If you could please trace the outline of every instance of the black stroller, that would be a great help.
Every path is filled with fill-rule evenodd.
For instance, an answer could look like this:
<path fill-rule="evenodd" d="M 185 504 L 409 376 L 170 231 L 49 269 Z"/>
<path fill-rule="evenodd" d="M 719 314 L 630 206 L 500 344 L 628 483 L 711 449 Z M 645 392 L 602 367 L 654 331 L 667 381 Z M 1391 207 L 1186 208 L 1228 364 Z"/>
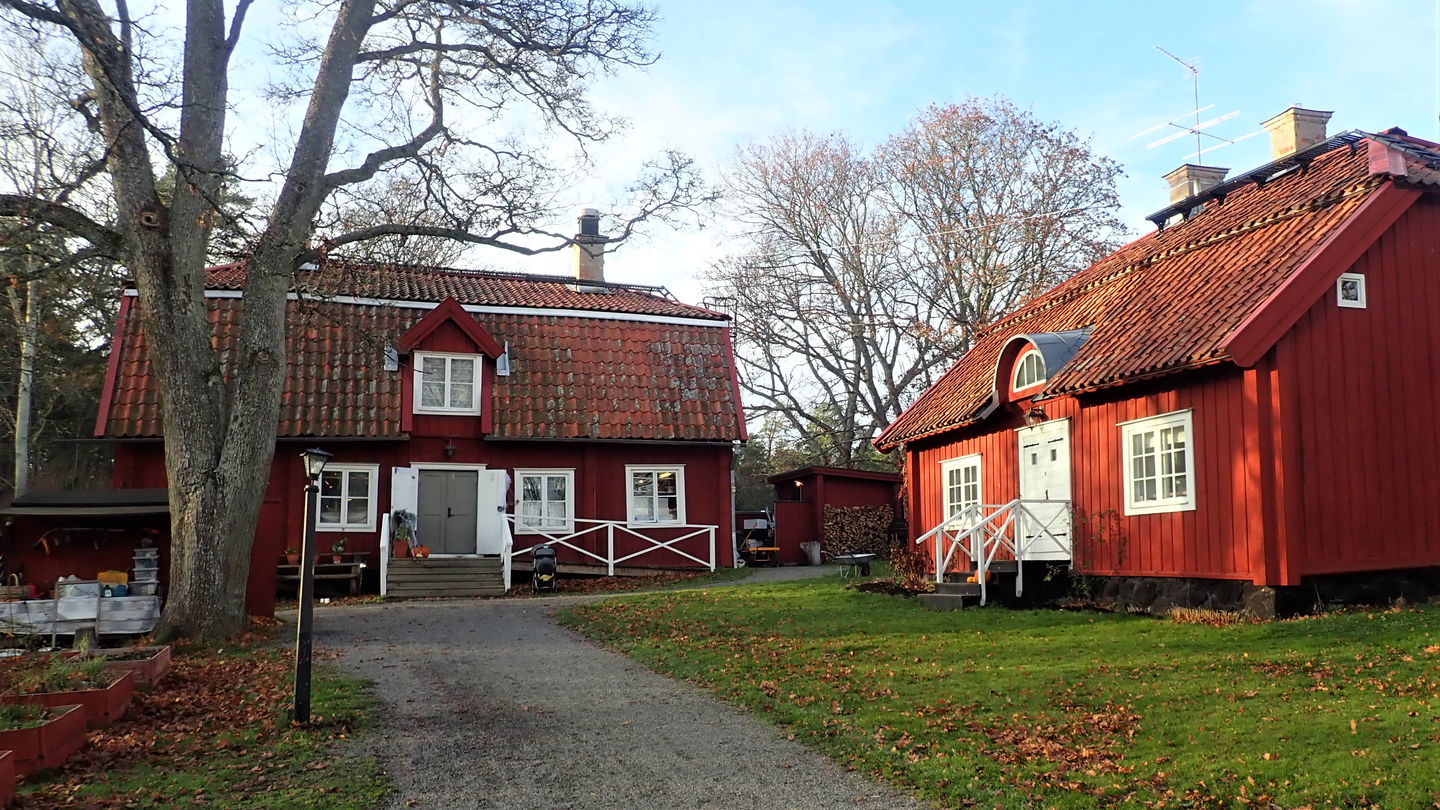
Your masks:
<path fill-rule="evenodd" d="M 534 548 L 532 552 L 533 565 L 532 574 L 532 587 L 535 592 L 546 591 L 556 591 L 558 586 L 556 551 L 553 547 L 547 544 L 542 544 Z"/>

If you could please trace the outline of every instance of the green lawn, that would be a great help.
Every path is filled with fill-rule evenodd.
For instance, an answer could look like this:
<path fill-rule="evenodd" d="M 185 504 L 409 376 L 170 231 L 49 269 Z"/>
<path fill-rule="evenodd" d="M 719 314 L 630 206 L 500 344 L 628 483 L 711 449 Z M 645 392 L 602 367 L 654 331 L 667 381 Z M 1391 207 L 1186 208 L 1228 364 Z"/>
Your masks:
<path fill-rule="evenodd" d="M 1138 616 L 990 608 L 948 613 L 926 612 L 915 600 L 856 592 L 833 578 L 800 583 L 738 587 L 610 600 L 573 609 L 564 618 L 569 625 L 664 672 L 695 682 L 759 714 L 850 767 L 906 787 L 944 806 L 1055 807 L 1131 806 L 1184 807 L 1279 806 L 1419 808 L 1440 802 L 1440 608 L 1334 615 L 1316 619 L 1211 627 Z"/>

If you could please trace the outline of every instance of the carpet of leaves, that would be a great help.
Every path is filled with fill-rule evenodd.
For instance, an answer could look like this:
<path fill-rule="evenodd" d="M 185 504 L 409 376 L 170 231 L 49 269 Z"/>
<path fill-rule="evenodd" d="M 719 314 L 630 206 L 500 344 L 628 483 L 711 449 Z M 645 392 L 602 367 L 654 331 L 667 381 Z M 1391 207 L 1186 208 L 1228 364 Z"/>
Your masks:
<path fill-rule="evenodd" d="M 137 691 L 125 716 L 110 727 L 91 732 L 89 744 L 60 770 L 34 781 L 18 800 L 20 808 L 115 808 L 193 806 L 234 807 L 350 806 L 325 802 L 325 794 L 340 794 L 349 780 L 337 768 L 328 778 L 325 773 L 339 762 L 335 749 L 364 718 L 347 709 L 332 718 L 316 714 L 310 729 L 293 729 L 284 715 L 292 700 L 293 657 L 273 643 L 274 628 L 260 628 L 237 639 L 224 648 L 177 650 L 169 677 L 151 691 Z M 311 797 L 297 802 L 296 795 Z"/>

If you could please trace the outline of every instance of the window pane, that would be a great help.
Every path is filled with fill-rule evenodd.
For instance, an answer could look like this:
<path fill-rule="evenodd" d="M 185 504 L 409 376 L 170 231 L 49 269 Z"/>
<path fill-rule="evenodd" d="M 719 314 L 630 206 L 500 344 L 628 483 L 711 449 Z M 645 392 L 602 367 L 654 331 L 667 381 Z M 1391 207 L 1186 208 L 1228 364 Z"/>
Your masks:
<path fill-rule="evenodd" d="M 562 525 L 567 517 L 566 503 L 561 502 L 550 501 L 545 506 L 545 511 L 546 517 L 554 520 L 553 525 Z"/>
<path fill-rule="evenodd" d="M 654 494 L 654 479 L 652 473 L 635 473 L 632 477 L 632 493 L 637 496 Z"/>
<path fill-rule="evenodd" d="M 368 519 L 369 505 L 368 498 L 352 498 L 347 503 L 347 509 L 346 522 L 350 524 L 364 524 L 368 523 Z"/>
<path fill-rule="evenodd" d="M 522 501 L 538 501 L 540 498 L 541 485 L 539 476 L 526 475 L 522 477 L 521 484 L 521 497 Z"/>
<path fill-rule="evenodd" d="M 349 483 L 348 495 L 356 497 L 368 497 L 370 482 L 370 473 L 367 471 L 349 471 Z"/>
<path fill-rule="evenodd" d="M 653 501 L 648 497 L 637 496 L 632 498 L 632 509 L 633 519 L 638 522 L 654 522 Z"/>
<path fill-rule="evenodd" d="M 427 381 L 422 385 L 421 402 L 422 407 L 431 408 L 440 408 L 445 406 L 445 388 L 443 382 L 433 382 Z"/>
<path fill-rule="evenodd" d="M 659 498 L 659 514 L 658 519 L 665 521 L 678 521 L 678 500 L 675 496 Z"/>
<path fill-rule="evenodd" d="M 563 476 L 548 476 L 547 498 L 552 501 L 559 501 L 564 502 L 566 499 L 566 489 L 567 479 Z"/>
<path fill-rule="evenodd" d="M 456 383 L 451 386 L 449 393 L 449 407 L 463 409 L 471 409 L 474 405 L 473 385 L 469 383 Z"/>
<path fill-rule="evenodd" d="M 341 499 L 337 497 L 330 498 L 321 496 L 320 503 L 319 523 L 324 524 L 337 524 L 341 523 Z"/>
<path fill-rule="evenodd" d="M 342 493 L 341 489 L 343 473 L 339 471 L 328 471 L 321 474 L 321 493 L 322 497 L 339 497 Z"/>
<path fill-rule="evenodd" d="M 428 357 L 422 358 L 422 369 L 423 381 L 427 384 L 431 382 L 438 382 L 443 383 L 445 376 L 446 363 L 444 358 Z"/>
<path fill-rule="evenodd" d="M 450 361 L 450 381 L 453 383 L 472 383 L 474 380 L 474 361 L 470 359 L 460 358 L 452 358 Z"/>
<path fill-rule="evenodd" d="M 539 519 L 541 515 L 541 504 L 536 501 L 522 501 L 520 511 L 522 518 L 522 522 L 528 525 L 538 525 Z"/>
<path fill-rule="evenodd" d="M 1143 482 L 1145 495 L 1143 500 L 1155 500 L 1157 496 L 1156 480 L 1150 479 Z"/>
<path fill-rule="evenodd" d="M 672 495 L 676 493 L 677 475 L 673 472 L 661 472 L 656 474 L 657 486 L 657 493 L 663 495 Z"/>

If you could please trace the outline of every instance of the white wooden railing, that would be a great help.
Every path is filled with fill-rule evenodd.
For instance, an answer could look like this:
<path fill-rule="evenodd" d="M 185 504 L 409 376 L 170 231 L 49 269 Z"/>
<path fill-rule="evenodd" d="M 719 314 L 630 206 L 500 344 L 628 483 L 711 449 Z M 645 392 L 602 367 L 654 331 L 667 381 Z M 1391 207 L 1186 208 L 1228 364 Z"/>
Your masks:
<path fill-rule="evenodd" d="M 642 533 L 643 529 L 622 521 L 593 520 L 576 518 L 574 531 L 553 533 L 527 526 L 524 532 L 525 539 L 535 538 L 535 543 L 524 548 L 515 549 L 507 545 L 505 556 L 507 579 L 511 558 L 532 552 L 535 547 L 544 544 L 568 548 L 607 567 L 608 574 L 613 576 L 617 565 L 660 550 L 666 550 L 705 566 L 713 572 L 716 568 L 716 538 L 718 527 L 714 525 L 692 524 L 671 524 L 649 527 L 650 531 L 683 532 L 678 536 L 663 541 Z M 678 547 L 679 543 L 701 536 L 705 537 L 708 550 L 708 559 L 702 559 Z M 623 538 L 632 537 L 644 542 L 645 546 L 638 550 L 617 557 L 616 546 L 617 535 Z M 584 538 L 594 540 L 604 537 L 604 554 L 597 553 L 575 542 Z M 507 532 L 519 533 L 515 514 L 507 514 Z"/>
<path fill-rule="evenodd" d="M 387 595 L 388 583 L 388 573 L 389 561 L 392 552 L 391 529 L 392 514 L 388 511 L 382 514 L 380 529 L 380 546 L 379 550 L 380 572 L 380 596 Z"/>
<path fill-rule="evenodd" d="M 980 588 L 980 604 L 984 605 L 988 597 L 988 572 L 1000 552 L 1006 551 L 1017 563 L 1015 587 L 1017 597 L 1023 593 L 1024 562 L 1040 551 L 1062 552 L 1067 558 L 1073 553 L 1069 530 L 1070 501 L 1032 500 L 1017 499 L 1002 505 L 973 504 L 958 511 L 916 539 L 917 545 L 930 541 L 934 543 L 935 577 L 939 584 L 958 553 L 968 558 Z M 1037 516 L 1033 508 L 1038 506 L 1058 506 L 1053 515 L 1043 519 Z M 1063 530 L 1056 524 L 1062 517 L 1067 528 Z"/>

